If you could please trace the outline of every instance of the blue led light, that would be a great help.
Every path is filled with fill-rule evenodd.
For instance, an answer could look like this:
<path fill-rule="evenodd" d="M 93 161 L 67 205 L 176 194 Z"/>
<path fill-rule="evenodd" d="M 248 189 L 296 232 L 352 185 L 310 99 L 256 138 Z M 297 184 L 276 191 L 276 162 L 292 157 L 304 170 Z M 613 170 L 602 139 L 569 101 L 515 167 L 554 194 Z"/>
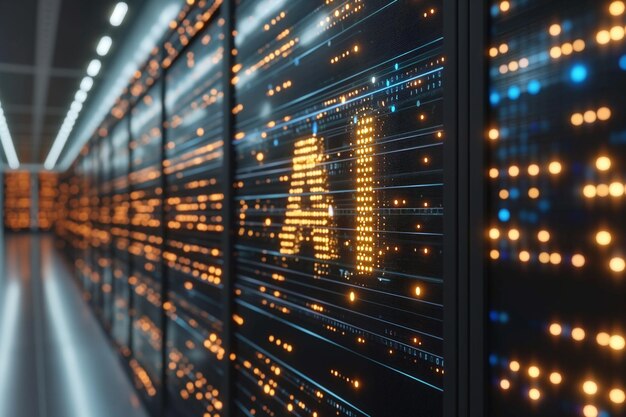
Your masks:
<path fill-rule="evenodd" d="M 516 199 L 520 197 L 520 193 L 519 189 L 515 188 L 512 188 L 510 191 L 510 198 L 512 199 Z"/>
<path fill-rule="evenodd" d="M 490 103 L 493 105 L 497 105 L 500 101 L 500 95 L 496 92 L 492 92 L 490 95 Z"/>
<path fill-rule="evenodd" d="M 489 357 L 489 361 L 491 366 L 493 366 L 497 365 L 498 361 L 498 357 L 494 354 L 491 354 Z"/>
<path fill-rule="evenodd" d="M 573 82 L 577 83 L 581 83 L 586 80 L 588 73 L 587 69 L 584 65 L 580 64 L 578 64 L 573 67 L 572 68 L 570 72 L 570 77 Z"/>
<path fill-rule="evenodd" d="M 396 111 L 396 107 L 397 106 L 393 105 L 391 107 L 391 112 L 395 112 Z"/>
<path fill-rule="evenodd" d="M 517 100 L 520 96 L 521 92 L 519 87 L 515 86 L 511 86 L 508 90 L 508 95 L 509 99 L 513 100 Z"/>
<path fill-rule="evenodd" d="M 622 70 L 626 71 L 626 55 L 622 55 L 619 60 L 619 66 Z"/>
<path fill-rule="evenodd" d="M 511 216 L 509 210 L 507 209 L 500 209 L 498 213 L 498 217 L 500 221 L 504 222 L 508 222 L 509 221 Z"/>
<path fill-rule="evenodd" d="M 564 20 L 561 25 L 562 29 L 564 32 L 568 32 L 572 29 L 573 25 L 571 21 L 569 20 Z"/>
<path fill-rule="evenodd" d="M 317 122 L 314 122 L 312 126 L 312 132 L 314 135 L 318 133 L 318 126 Z M 356 117 L 354 118 L 356 119 Z M 355 121 L 356 124 L 356 120 Z"/>
<path fill-rule="evenodd" d="M 529 94 L 534 95 L 538 94 L 540 92 L 541 88 L 541 83 L 537 80 L 533 80 L 529 82 L 527 89 Z"/>
<path fill-rule="evenodd" d="M 500 316 L 498 312 L 493 310 L 491 311 L 490 312 L 490 319 L 492 322 L 496 322 L 499 321 L 499 316 Z"/>

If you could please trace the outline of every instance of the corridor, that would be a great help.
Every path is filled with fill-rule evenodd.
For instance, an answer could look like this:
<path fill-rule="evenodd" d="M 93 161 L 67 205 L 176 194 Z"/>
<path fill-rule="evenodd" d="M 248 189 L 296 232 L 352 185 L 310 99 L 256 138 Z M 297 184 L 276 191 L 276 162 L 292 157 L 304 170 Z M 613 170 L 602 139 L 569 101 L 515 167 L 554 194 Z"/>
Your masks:
<path fill-rule="evenodd" d="M 66 263 L 55 249 L 53 237 L 39 234 L 8 234 L 0 245 L 2 271 L 0 282 L 0 416 L 23 417 L 142 417 L 146 415 L 117 357 L 92 313 L 82 299 Z"/>

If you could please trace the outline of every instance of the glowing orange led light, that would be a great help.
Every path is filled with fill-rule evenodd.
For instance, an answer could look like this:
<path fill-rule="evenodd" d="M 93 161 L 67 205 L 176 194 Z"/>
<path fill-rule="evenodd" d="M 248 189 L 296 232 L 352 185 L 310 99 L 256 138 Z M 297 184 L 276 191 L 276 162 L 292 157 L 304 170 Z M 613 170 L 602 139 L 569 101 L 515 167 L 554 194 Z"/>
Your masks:
<path fill-rule="evenodd" d="M 625 190 L 624 188 L 624 184 L 623 184 L 619 182 L 614 182 L 609 185 L 609 194 L 614 197 L 619 197 L 623 195 L 624 195 Z"/>
<path fill-rule="evenodd" d="M 596 242 L 600 245 L 605 246 L 611 243 L 612 239 L 611 235 L 608 231 L 602 230 L 596 233 Z"/>
<path fill-rule="evenodd" d="M 549 164 L 549 172 L 552 174 L 556 175 L 562 172 L 562 166 L 560 162 L 554 161 Z"/>
<path fill-rule="evenodd" d="M 552 372 L 549 377 L 551 383 L 555 385 L 557 385 L 561 383 L 562 381 L 562 376 L 560 373 L 556 372 Z"/>
<path fill-rule="evenodd" d="M 532 378 L 538 378 L 540 375 L 540 369 L 536 366 L 530 366 L 528 370 L 528 375 Z"/>
<path fill-rule="evenodd" d="M 585 259 L 583 255 L 579 254 L 576 254 L 572 256 L 572 265 L 578 268 L 582 267 L 585 263 Z"/>
<path fill-rule="evenodd" d="M 585 405 L 583 409 L 583 413 L 584 417 L 597 417 L 599 413 L 597 407 L 596 407 L 592 405 Z"/>
<path fill-rule="evenodd" d="M 600 30 L 596 35 L 596 40 L 599 44 L 604 45 L 608 43 L 609 43 L 610 39 L 611 39 L 609 31 L 605 30 Z"/>
<path fill-rule="evenodd" d="M 511 385 L 509 380 L 505 379 L 502 379 L 500 382 L 500 386 L 503 390 L 507 390 L 510 389 Z"/>
<path fill-rule="evenodd" d="M 597 110 L 597 116 L 598 120 L 603 121 L 610 119 L 612 114 L 611 110 L 607 107 L 602 107 Z"/>
<path fill-rule="evenodd" d="M 584 120 L 583 115 L 579 113 L 574 113 L 571 117 L 571 124 L 575 126 L 580 126 L 583 124 Z"/>
<path fill-rule="evenodd" d="M 624 391 L 620 389 L 615 388 L 610 391 L 609 396 L 610 400 L 614 403 L 617 404 L 621 404 L 625 402 L 626 400 L 626 395 Z"/>
<path fill-rule="evenodd" d="M 531 400 L 535 401 L 539 400 L 541 396 L 541 392 L 537 389 L 535 388 L 533 388 L 529 390 L 528 395 Z"/>
<path fill-rule="evenodd" d="M 552 24 L 549 28 L 549 34 L 552 36 L 557 36 L 560 34 L 561 34 L 562 29 L 560 25 L 558 24 Z"/>
<path fill-rule="evenodd" d="M 538 232 L 538 240 L 541 242 L 548 242 L 550 239 L 550 234 L 549 232 L 545 230 L 542 230 Z"/>
<path fill-rule="evenodd" d="M 583 341 L 586 335 L 585 332 L 582 328 L 577 327 L 577 328 L 572 329 L 571 335 L 573 339 L 577 341 Z"/>
<path fill-rule="evenodd" d="M 596 341 L 599 345 L 604 347 L 609 346 L 610 341 L 611 337 L 608 333 L 604 332 L 599 332 L 596 338 Z"/>
<path fill-rule="evenodd" d="M 585 49 L 586 45 L 583 39 L 578 39 L 574 41 L 573 44 L 574 51 L 578 52 L 582 52 Z"/>
<path fill-rule="evenodd" d="M 621 26 L 615 26 L 611 28 L 610 32 L 610 36 L 613 41 L 618 41 L 624 38 L 625 32 L 624 33 L 624 28 Z"/>
<path fill-rule="evenodd" d="M 621 351 L 622 349 L 623 351 L 626 346 L 626 341 L 623 336 L 619 335 L 612 335 L 609 341 L 609 347 L 614 350 Z"/>
<path fill-rule="evenodd" d="M 596 394 L 598 390 L 598 386 L 597 385 L 594 381 L 588 380 L 583 383 L 582 388 L 583 392 L 588 395 L 594 395 Z"/>
<path fill-rule="evenodd" d="M 562 51 L 561 47 L 557 46 L 555 46 L 550 49 L 550 55 L 553 59 L 557 59 L 561 57 L 562 55 Z"/>
<path fill-rule="evenodd" d="M 597 167 L 599 171 L 608 171 L 611 167 L 611 159 L 607 156 L 600 156 L 596 161 L 596 169 Z"/>
<path fill-rule="evenodd" d="M 623 1 L 613 1 L 609 6 L 609 13 L 614 16 L 619 16 L 623 14 L 626 8 L 626 7 Z"/>
<path fill-rule="evenodd" d="M 561 335 L 562 331 L 562 327 L 561 325 L 557 323 L 554 323 L 549 326 L 549 331 L 553 336 L 557 336 Z"/>
<path fill-rule="evenodd" d="M 596 196 L 597 194 L 596 186 L 589 184 L 583 188 L 583 195 L 587 198 L 592 198 Z"/>
<path fill-rule="evenodd" d="M 500 134 L 498 129 L 493 128 L 489 130 L 488 135 L 489 139 L 493 140 L 497 140 L 499 138 Z"/>
<path fill-rule="evenodd" d="M 593 123 L 597 120 L 597 116 L 596 112 L 592 110 L 587 110 L 583 115 L 584 122 L 589 124 Z"/>

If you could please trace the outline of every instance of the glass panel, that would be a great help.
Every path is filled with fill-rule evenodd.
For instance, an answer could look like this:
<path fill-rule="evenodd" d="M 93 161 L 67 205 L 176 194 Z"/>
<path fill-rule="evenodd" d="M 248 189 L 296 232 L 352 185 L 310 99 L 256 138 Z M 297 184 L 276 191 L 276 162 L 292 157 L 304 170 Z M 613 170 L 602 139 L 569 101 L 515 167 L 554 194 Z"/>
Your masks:
<path fill-rule="evenodd" d="M 59 183 L 57 174 L 49 173 L 41 173 L 38 175 L 39 183 L 39 197 L 38 202 L 39 206 L 38 215 L 38 225 L 40 230 L 45 231 L 51 230 L 58 216 L 57 211 L 56 202 L 59 196 Z"/>
<path fill-rule="evenodd" d="M 98 181 L 99 185 L 98 190 L 98 239 L 97 264 L 100 278 L 102 297 L 102 319 L 107 329 L 112 325 L 113 304 L 113 282 L 111 249 L 111 219 L 112 171 L 112 161 L 114 157 L 113 150 L 111 146 L 111 139 L 106 128 L 103 128 L 102 133 L 107 135 L 99 139 L 99 166 Z"/>
<path fill-rule="evenodd" d="M 130 215 L 131 230 L 129 247 L 131 271 L 130 281 L 132 289 L 132 344 L 133 358 L 130 363 L 141 391 L 149 397 L 154 397 L 160 392 L 161 382 L 161 347 L 162 341 L 161 318 L 161 287 L 162 283 L 161 258 L 162 243 L 161 206 L 161 158 L 162 148 L 161 125 L 161 107 L 162 81 L 158 81 L 146 95 L 142 96 L 131 111 L 131 130 Z"/>
<path fill-rule="evenodd" d="M 492 3 L 490 84 L 491 119 L 488 134 L 488 195 L 491 208 L 488 219 L 490 307 L 491 396 L 489 416 L 624 416 L 623 398 L 626 370 L 623 353 L 626 328 L 623 287 L 625 218 L 623 213 L 626 124 L 624 101 L 626 60 L 623 54 L 624 3 L 620 1 L 553 1 L 529 0 Z"/>
<path fill-rule="evenodd" d="M 130 327 L 129 308 L 130 290 L 128 280 L 130 276 L 129 265 L 129 210 L 130 204 L 128 172 L 129 168 L 129 122 L 126 118 L 119 121 L 110 130 L 111 144 L 114 156 L 112 160 L 112 194 L 111 198 L 113 207 L 111 213 L 112 262 L 113 280 L 113 316 L 112 337 L 125 355 L 129 354 L 129 337 Z"/>
<path fill-rule="evenodd" d="M 222 408 L 223 402 L 224 373 L 227 360 L 223 346 L 223 312 L 224 286 L 222 272 L 223 256 L 222 252 L 224 183 L 222 178 L 223 148 L 223 27 L 215 24 L 199 35 L 185 52 L 185 56 L 177 60 L 168 71 L 166 81 L 167 146 L 164 174 L 167 182 L 165 218 L 167 231 L 164 254 L 169 284 L 168 329 L 167 354 L 169 365 L 168 387 L 173 409 L 181 416 L 199 416 Z"/>
<path fill-rule="evenodd" d="M 27 172 L 15 172 L 11 173 L 7 172 L 4 176 L 4 228 L 15 231 L 22 230 L 28 230 L 31 226 L 31 175 Z"/>
<path fill-rule="evenodd" d="M 236 416 L 271 416 L 297 412 L 308 415 L 372 416 L 441 415 L 443 382 L 442 275 L 443 164 L 442 3 L 378 0 L 325 1 L 241 1 L 237 11 L 236 137 L 238 226 L 236 274 Z"/>

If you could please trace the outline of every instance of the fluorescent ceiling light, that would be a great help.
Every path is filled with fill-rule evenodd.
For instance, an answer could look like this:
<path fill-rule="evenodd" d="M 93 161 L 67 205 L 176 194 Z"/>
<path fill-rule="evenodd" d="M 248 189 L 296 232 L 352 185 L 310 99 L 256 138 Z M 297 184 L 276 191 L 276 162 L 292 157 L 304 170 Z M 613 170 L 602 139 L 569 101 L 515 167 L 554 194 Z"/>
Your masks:
<path fill-rule="evenodd" d="M 107 55 L 112 45 L 112 41 L 111 37 L 107 36 L 103 36 L 100 40 L 97 46 L 96 51 L 98 55 L 103 56 Z"/>
<path fill-rule="evenodd" d="M 75 97 L 75 101 L 79 102 L 80 103 L 84 103 L 86 100 L 88 95 L 86 91 L 80 90 L 76 93 Z"/>
<path fill-rule="evenodd" d="M 93 59 L 89 64 L 87 70 L 87 72 L 88 76 L 93 77 L 97 76 L 100 71 L 102 63 L 97 59 Z"/>
<path fill-rule="evenodd" d="M 81 90 L 85 92 L 89 92 L 91 89 L 93 85 L 93 79 L 90 77 L 84 77 L 81 82 L 80 87 Z"/>
<path fill-rule="evenodd" d="M 121 25 L 125 17 L 128 10 L 128 6 L 127 4 L 123 2 L 119 2 L 115 7 L 115 8 L 112 13 L 110 19 L 110 23 L 112 26 L 116 26 L 116 27 Z"/>
<path fill-rule="evenodd" d="M 57 161 L 70 134 L 70 130 L 62 129 L 57 136 L 52 147 L 44 164 L 45 169 L 50 170 L 54 169 Z"/>
<path fill-rule="evenodd" d="M 75 102 L 72 103 L 70 108 L 77 113 L 78 113 L 82 110 L 82 106 L 83 107 L 81 103 L 75 101 Z"/>
<path fill-rule="evenodd" d="M 10 168 L 15 169 L 19 168 L 20 163 L 16 153 L 13 141 L 5 118 L 4 113 L 0 104 L 0 141 L 2 144 L 4 151 L 6 157 Z"/>

